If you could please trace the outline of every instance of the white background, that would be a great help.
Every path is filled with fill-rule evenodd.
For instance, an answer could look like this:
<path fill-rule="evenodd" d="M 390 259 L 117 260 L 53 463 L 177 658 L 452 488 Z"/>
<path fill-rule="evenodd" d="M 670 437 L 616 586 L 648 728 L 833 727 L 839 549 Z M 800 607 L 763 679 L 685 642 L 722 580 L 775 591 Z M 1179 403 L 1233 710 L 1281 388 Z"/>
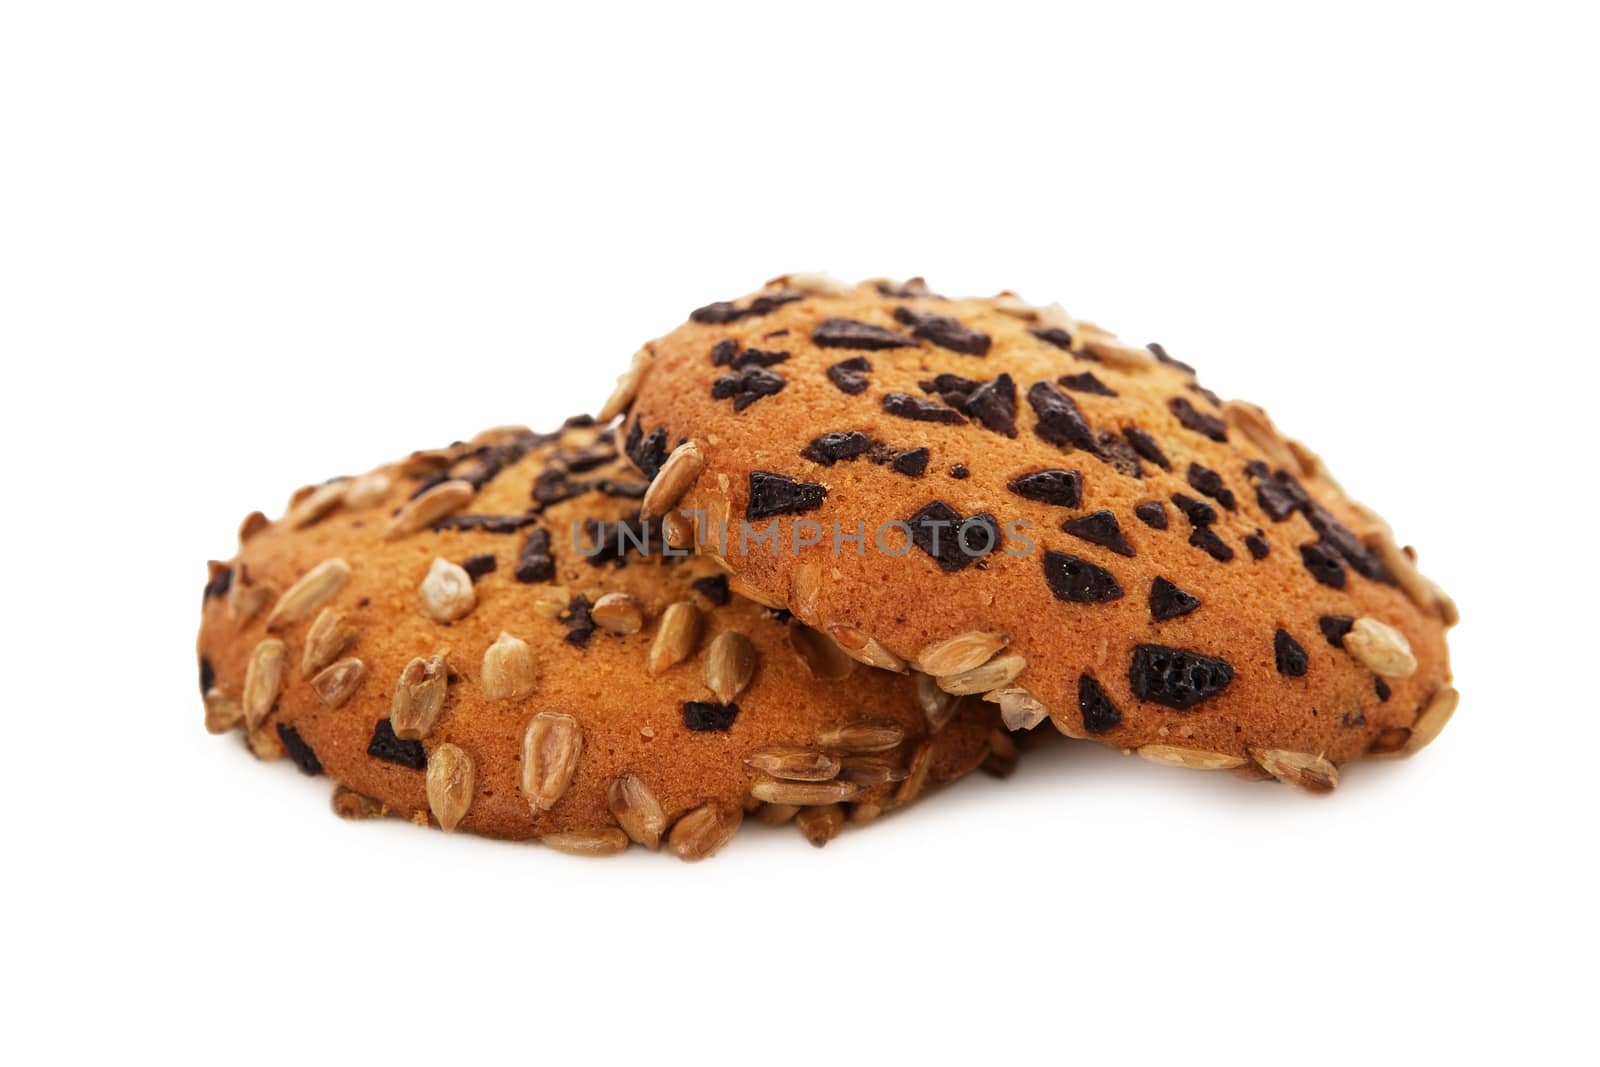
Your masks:
<path fill-rule="evenodd" d="M 162 1062 L 770 1062 L 884 1060 L 1139 1062 L 1593 1061 L 1595 857 L 1594 489 L 1587 477 L 1595 417 L 1595 62 L 1585 4 L 889 5 L 319 3 L 6 4 L 0 17 L 0 332 L 6 477 L 4 1034 L 12 1063 L 152 1055 Z M 1411 763 L 1353 766 L 1331 799 L 1145 764 L 1089 744 L 1054 745 L 1004 783 L 978 777 L 817 853 L 794 831 L 748 826 L 716 860 L 694 867 L 638 850 L 606 862 L 329 816 L 325 786 L 203 733 L 191 651 L 205 558 L 227 555 L 246 511 L 278 511 L 293 488 L 510 421 L 542 427 L 597 405 L 639 342 L 789 269 L 851 276 L 924 274 L 945 293 L 1015 290 L 1172 350 L 1219 392 L 1262 402 L 1410 542 L 1464 611 L 1451 644 L 1463 705 L 1441 740 Z"/>

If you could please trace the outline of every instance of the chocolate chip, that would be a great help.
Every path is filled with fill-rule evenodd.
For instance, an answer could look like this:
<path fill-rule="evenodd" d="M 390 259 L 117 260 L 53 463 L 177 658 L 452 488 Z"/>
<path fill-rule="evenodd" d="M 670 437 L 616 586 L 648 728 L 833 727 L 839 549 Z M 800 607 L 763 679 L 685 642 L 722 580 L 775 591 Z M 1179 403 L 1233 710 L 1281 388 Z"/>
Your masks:
<path fill-rule="evenodd" d="M 1153 621 L 1161 622 L 1185 615 L 1201 607 L 1201 601 L 1164 577 L 1157 576 L 1152 584 L 1149 596 L 1149 609 Z"/>
<path fill-rule="evenodd" d="M 496 570 L 496 558 L 491 554 L 476 554 L 465 559 L 461 565 L 471 579 L 475 581 L 483 576 Z"/>
<path fill-rule="evenodd" d="M 1135 556 L 1135 549 L 1126 539 L 1113 512 L 1105 508 L 1088 515 L 1069 520 L 1061 525 L 1063 531 L 1087 541 L 1110 549 L 1118 554 L 1128 557 Z"/>
<path fill-rule="evenodd" d="M 749 366 L 762 367 L 769 367 L 788 361 L 790 357 L 789 352 L 779 351 L 766 351 L 752 348 L 747 349 L 733 357 L 730 365 L 735 369 L 742 369 Z"/>
<path fill-rule="evenodd" d="M 1100 459 L 1109 464 L 1122 475 L 1134 478 L 1143 478 L 1143 473 L 1137 452 L 1113 433 L 1105 430 L 1096 434 L 1096 453 Z"/>
<path fill-rule="evenodd" d="M 741 317 L 741 313 L 734 303 L 729 301 L 720 301 L 697 308 L 689 314 L 690 320 L 697 323 L 718 325 L 730 323 Z"/>
<path fill-rule="evenodd" d="M 1189 520 L 1195 526 L 1209 526 L 1217 520 L 1217 513 L 1212 506 L 1204 502 L 1196 500 L 1184 494 L 1179 493 L 1173 495 L 1171 499 L 1177 507 Z"/>
<path fill-rule="evenodd" d="M 693 731 L 724 731 L 730 729 L 739 713 L 740 709 L 737 703 L 724 704 L 700 701 L 688 701 L 683 704 L 683 716 L 686 727 Z"/>
<path fill-rule="evenodd" d="M 963 326 L 953 318 L 934 314 L 903 306 L 896 308 L 894 314 L 897 321 L 911 327 L 912 336 L 927 340 L 940 347 L 966 355 L 981 356 L 987 355 L 991 342 L 989 335 Z"/>
<path fill-rule="evenodd" d="M 202 655 L 199 659 L 199 688 L 202 695 L 206 694 L 215 685 L 216 677 L 214 666 L 206 656 Z"/>
<path fill-rule="evenodd" d="M 1168 404 L 1169 408 L 1183 426 L 1214 441 L 1227 442 L 1226 425 L 1220 418 L 1199 412 L 1186 397 L 1173 397 Z"/>
<path fill-rule="evenodd" d="M 316 776 L 323 774 L 323 766 L 308 743 L 302 738 L 296 727 L 281 722 L 276 724 L 276 729 L 286 753 L 302 773 L 308 776 Z"/>
<path fill-rule="evenodd" d="M 518 582 L 527 583 L 550 581 L 555 577 L 555 563 L 550 551 L 551 537 L 548 529 L 540 527 L 529 532 L 522 545 L 514 571 L 514 577 Z"/>
<path fill-rule="evenodd" d="M 633 481 L 625 481 L 607 477 L 594 480 L 587 485 L 592 489 L 612 498 L 639 499 L 644 496 L 648 488 L 648 483 Z"/>
<path fill-rule="evenodd" d="M 1160 343 L 1150 343 L 1146 347 L 1156 358 L 1160 362 L 1184 371 L 1192 375 L 1196 372 L 1191 366 L 1170 356 Z"/>
<path fill-rule="evenodd" d="M 824 466 L 830 466 L 839 461 L 859 457 L 872 449 L 874 442 L 863 433 L 855 431 L 829 433 L 815 439 L 799 453 L 803 457 Z"/>
<path fill-rule="evenodd" d="M 1092 372 L 1082 372 L 1084 373 L 1063 376 L 1057 379 L 1058 383 L 1066 389 L 1076 392 L 1112 397 L 1119 396 L 1116 392 L 1100 381 Z"/>
<path fill-rule="evenodd" d="M 437 532 L 445 530 L 474 531 L 492 534 L 502 534 L 513 533 L 537 521 L 533 514 L 513 515 L 457 514 L 442 518 L 432 524 L 431 529 Z"/>
<path fill-rule="evenodd" d="M 1329 546 L 1320 541 L 1299 546 L 1304 565 L 1317 581 L 1334 588 L 1344 588 L 1347 578 L 1345 568 L 1337 552 Z"/>
<path fill-rule="evenodd" d="M 427 755 L 420 740 L 404 740 L 397 737 L 388 718 L 377 720 L 367 751 L 369 756 L 416 770 L 424 770 L 427 765 Z"/>
<path fill-rule="evenodd" d="M 853 357 L 829 366 L 826 373 L 831 382 L 843 392 L 849 395 L 857 395 L 866 390 L 869 383 L 867 376 L 872 370 L 870 362 L 864 357 Z"/>
<path fill-rule="evenodd" d="M 1012 377 L 1003 372 L 994 380 L 978 386 L 967 398 L 967 414 L 977 419 L 981 425 L 994 432 L 1013 438 L 1017 436 L 1016 423 L 1016 390 Z"/>
<path fill-rule="evenodd" d="M 929 450 L 925 447 L 918 447 L 900 453 L 893 458 L 890 465 L 897 472 L 912 477 L 921 477 L 925 471 L 930 455 Z"/>
<path fill-rule="evenodd" d="M 1300 677 L 1307 673 L 1309 659 L 1306 650 L 1286 631 L 1279 627 L 1274 634 L 1274 648 L 1276 668 L 1280 674 L 1290 677 Z"/>
<path fill-rule="evenodd" d="M 1165 507 L 1161 502 L 1146 502 L 1136 506 L 1134 510 L 1137 517 L 1147 525 L 1155 529 L 1164 530 L 1168 528 L 1168 518 Z"/>
<path fill-rule="evenodd" d="M 951 478 L 959 480 L 964 480 L 970 477 L 970 472 L 966 465 L 959 463 L 955 463 L 950 469 L 949 473 Z"/>
<path fill-rule="evenodd" d="M 827 495 L 827 489 L 821 484 L 799 481 L 779 474 L 756 470 L 749 474 L 749 498 L 746 509 L 746 518 L 754 520 L 785 514 L 797 514 L 813 510 L 821 506 Z"/>
<path fill-rule="evenodd" d="M 1327 642 L 1336 649 L 1343 649 L 1343 637 L 1353 628 L 1354 619 L 1350 616 L 1338 616 L 1329 615 L 1319 617 L 1318 624 Z"/>
<path fill-rule="evenodd" d="M 1228 489 L 1221 476 L 1215 471 L 1195 463 L 1190 463 L 1187 478 L 1190 485 L 1198 491 L 1216 500 L 1228 511 L 1237 511 L 1237 503 L 1235 495 Z"/>
<path fill-rule="evenodd" d="M 1309 501 L 1303 510 L 1309 522 L 1321 537 L 1322 541 L 1337 551 L 1351 567 L 1368 579 L 1394 585 L 1394 579 L 1388 569 L 1378 558 L 1356 535 L 1319 504 Z"/>
<path fill-rule="evenodd" d="M 1270 546 L 1259 530 L 1257 532 L 1246 536 L 1243 541 L 1247 549 L 1255 560 L 1265 559 L 1270 554 Z"/>
<path fill-rule="evenodd" d="M 585 595 L 579 594 L 570 599 L 567 609 L 561 617 L 567 628 L 563 639 L 568 643 L 580 648 L 586 648 L 595 630 L 591 612 L 592 604 Z"/>
<path fill-rule="evenodd" d="M 1112 573 L 1087 561 L 1063 552 L 1047 551 L 1044 556 L 1043 564 L 1046 581 L 1055 597 L 1060 600 L 1079 603 L 1095 603 L 1115 600 L 1123 597 L 1123 589 Z"/>
<path fill-rule="evenodd" d="M 709 600 L 714 606 L 725 606 L 729 603 L 731 594 L 727 576 L 723 574 L 695 579 L 691 584 L 694 589 Z"/>
<path fill-rule="evenodd" d="M 1223 401 L 1217 394 L 1196 382 L 1191 384 L 1187 387 L 1192 391 L 1202 396 L 1214 406 L 1220 409 L 1223 405 Z"/>
<path fill-rule="evenodd" d="M 1209 526 L 1196 526 L 1191 532 L 1188 544 L 1202 549 L 1219 562 L 1231 562 L 1235 557 L 1235 553 Z"/>
<path fill-rule="evenodd" d="M 1189 651 L 1152 644 L 1139 644 L 1136 648 L 1129 672 L 1130 684 L 1136 697 L 1181 711 L 1188 709 L 1224 691 L 1233 679 L 1233 668 L 1223 660 Z"/>
<path fill-rule="evenodd" d="M 1079 679 L 1078 694 L 1080 711 L 1085 731 L 1090 734 L 1101 734 L 1109 731 L 1120 724 L 1120 712 L 1111 701 L 1097 681 L 1089 674 L 1082 674 Z"/>
<path fill-rule="evenodd" d="M 711 396 L 715 399 L 733 398 L 733 411 L 741 412 L 765 396 L 775 395 L 784 389 L 786 381 L 782 376 L 761 366 L 745 366 L 736 374 L 722 376 L 714 381 L 711 388 Z"/>
<path fill-rule="evenodd" d="M 1284 521 L 1298 509 L 1298 502 L 1286 485 L 1269 477 L 1257 484 L 1257 500 L 1259 505 L 1272 521 L 1278 522 Z"/>
<path fill-rule="evenodd" d="M 959 512 L 944 501 L 934 500 L 907 518 L 912 543 L 937 562 L 943 571 L 951 573 L 962 569 L 999 548 L 1001 544 L 1001 534 L 998 522 L 991 514 L 983 513 L 964 519 Z"/>
<path fill-rule="evenodd" d="M 966 420 L 960 412 L 949 407 L 901 392 L 892 392 L 882 397 L 882 408 L 888 414 L 913 420 L 958 425 L 964 425 Z"/>
<path fill-rule="evenodd" d="M 883 296 L 900 299 L 926 299 L 942 301 L 946 298 L 930 291 L 924 279 L 920 277 L 914 277 L 899 285 L 881 281 L 875 284 L 877 291 Z"/>
<path fill-rule="evenodd" d="M 643 434 L 640 421 L 636 418 L 625 442 L 625 452 L 638 470 L 648 478 L 654 479 L 667 458 L 667 440 L 665 428 L 659 427 L 647 435 Z"/>
<path fill-rule="evenodd" d="M 866 350 L 878 350 L 910 346 L 915 343 L 912 339 L 896 331 L 853 320 L 841 318 L 828 318 L 817 324 L 812 333 L 812 340 L 817 346 Z"/>
<path fill-rule="evenodd" d="M 1375 688 L 1376 695 L 1381 702 L 1387 702 L 1390 698 L 1392 694 L 1391 686 L 1380 676 L 1374 676 Z"/>
<path fill-rule="evenodd" d="M 1136 453 L 1148 461 L 1164 470 L 1171 470 L 1170 462 L 1154 436 L 1142 429 L 1135 427 L 1124 428 L 1124 436 Z"/>
<path fill-rule="evenodd" d="M 1066 330 L 1055 327 L 1033 327 L 1028 331 L 1035 337 L 1065 351 L 1071 351 L 1072 337 Z"/>
<path fill-rule="evenodd" d="M 226 596 L 231 587 L 233 578 L 233 571 L 231 567 L 225 567 L 219 571 L 205 584 L 203 600 Z"/>
<path fill-rule="evenodd" d="M 1072 399 L 1062 392 L 1052 382 L 1040 381 L 1029 388 L 1028 399 L 1037 417 L 1036 432 L 1039 437 L 1053 444 L 1096 451 L 1097 441 L 1091 429 Z"/>
<path fill-rule="evenodd" d="M 726 301 L 715 302 L 697 309 L 690 314 L 690 321 L 703 324 L 722 325 L 744 318 L 763 316 L 784 305 L 804 299 L 802 293 L 787 290 L 774 293 L 763 294 L 753 299 L 747 307 L 740 309 L 734 302 Z"/>
<path fill-rule="evenodd" d="M 715 366 L 731 366 L 734 358 L 740 350 L 740 343 L 733 339 L 724 339 L 717 342 L 710 351 L 710 361 Z"/>
<path fill-rule="evenodd" d="M 1060 469 L 1044 469 L 1020 476 L 1010 481 L 1007 486 L 1010 491 L 1024 498 L 1062 507 L 1078 508 L 1081 498 L 1082 479 L 1079 471 Z"/>
<path fill-rule="evenodd" d="M 661 519 L 642 520 L 637 511 L 622 519 L 613 521 L 590 518 L 584 520 L 582 528 L 594 548 L 581 554 L 591 566 L 612 565 L 620 567 L 626 565 L 630 554 L 648 556 L 662 547 Z"/>

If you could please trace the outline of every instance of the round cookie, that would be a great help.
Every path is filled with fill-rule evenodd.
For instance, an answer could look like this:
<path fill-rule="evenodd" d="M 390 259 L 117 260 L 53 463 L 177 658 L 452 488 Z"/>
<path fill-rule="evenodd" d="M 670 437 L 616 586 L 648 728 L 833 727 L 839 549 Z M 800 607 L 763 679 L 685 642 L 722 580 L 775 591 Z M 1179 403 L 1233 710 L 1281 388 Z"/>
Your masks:
<path fill-rule="evenodd" d="M 688 552 L 668 554 L 657 524 L 637 518 L 645 485 L 618 454 L 612 432 L 579 418 L 552 435 L 507 428 L 375 470 L 301 490 L 278 523 L 255 512 L 243 522 L 237 557 L 211 566 L 198 645 L 207 725 L 214 733 L 240 728 L 259 757 L 289 756 L 306 774 L 326 774 L 338 784 L 334 808 L 347 816 L 386 814 L 498 838 L 536 838 L 569 851 L 609 854 L 635 841 L 697 860 L 721 846 L 749 809 L 768 822 L 797 818 L 813 843 L 824 843 L 849 816 L 861 822 L 984 763 L 1001 770 L 1013 751 L 991 704 L 953 700 L 893 674 L 861 667 L 825 637 L 789 617 L 730 594 L 726 577 Z"/>
<path fill-rule="evenodd" d="M 1347 498 L 1311 451 L 1281 436 L 1259 407 L 1218 398 L 1158 345 L 1135 347 L 1053 305 L 1034 308 L 1008 292 L 992 299 L 944 300 L 918 281 L 845 286 L 823 277 L 779 277 L 758 294 L 697 309 L 688 323 L 640 351 L 602 415 L 626 415 L 626 452 L 653 482 L 649 504 L 731 574 L 735 588 L 829 633 L 858 660 L 888 669 L 926 671 L 951 693 L 985 693 L 1014 729 L 1051 719 L 1060 730 L 1182 766 L 1232 769 L 1325 791 L 1337 781 L 1337 764 L 1366 755 L 1408 754 L 1433 739 L 1455 706 L 1444 636 L 1455 610 L 1374 514 Z"/>

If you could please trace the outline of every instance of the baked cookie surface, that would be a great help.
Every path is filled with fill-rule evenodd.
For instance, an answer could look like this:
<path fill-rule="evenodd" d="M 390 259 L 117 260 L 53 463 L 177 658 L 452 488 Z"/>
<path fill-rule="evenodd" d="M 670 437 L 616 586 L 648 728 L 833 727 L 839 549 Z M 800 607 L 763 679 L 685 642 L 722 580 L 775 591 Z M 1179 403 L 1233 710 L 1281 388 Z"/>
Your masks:
<path fill-rule="evenodd" d="M 946 696 L 849 659 L 828 639 L 787 616 L 729 593 L 727 578 L 689 552 L 669 556 L 657 524 L 637 519 L 645 484 L 619 455 L 612 433 L 580 418 L 553 435 L 506 429 L 296 493 L 283 520 L 248 517 L 235 559 L 211 565 L 198 644 L 207 726 L 216 733 L 240 728 L 258 756 L 291 759 L 307 774 L 325 774 L 339 784 L 335 808 L 347 816 L 387 813 L 497 838 L 536 838 L 569 851 L 607 854 L 636 841 L 693 859 L 715 852 L 749 810 L 767 822 L 796 818 L 814 843 L 824 843 L 849 816 L 861 822 L 982 764 L 1003 765 L 1013 750 L 991 705 Z"/>
<path fill-rule="evenodd" d="M 1060 731 L 1185 766 L 1234 769 L 1323 790 L 1335 783 L 1339 761 L 1412 752 L 1433 738 L 1455 707 L 1444 635 L 1455 608 L 1417 569 L 1381 519 L 1348 498 L 1310 450 L 1281 436 L 1259 407 L 1216 397 L 1160 346 L 1134 347 L 1054 306 L 1032 307 L 1014 296 L 947 301 L 919 283 L 844 285 L 814 276 L 783 276 L 753 295 L 696 309 L 688 323 L 640 351 L 602 415 L 624 414 L 627 454 L 652 483 L 652 505 L 731 575 L 735 590 L 789 610 L 868 664 L 935 675 L 949 692 L 986 694 L 1015 729 L 1051 718 Z"/>

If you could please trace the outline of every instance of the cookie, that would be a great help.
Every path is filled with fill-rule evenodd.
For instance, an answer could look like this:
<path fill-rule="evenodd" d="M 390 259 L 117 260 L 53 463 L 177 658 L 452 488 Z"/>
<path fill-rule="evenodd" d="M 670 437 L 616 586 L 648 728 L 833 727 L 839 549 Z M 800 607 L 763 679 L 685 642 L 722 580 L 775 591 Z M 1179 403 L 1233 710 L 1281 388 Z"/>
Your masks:
<path fill-rule="evenodd" d="M 868 820 L 984 763 L 1002 770 L 1014 751 L 993 707 L 864 666 L 794 618 L 731 594 L 727 579 L 706 561 L 664 545 L 660 523 L 638 518 L 646 485 L 619 455 L 613 432 L 578 418 L 553 435 L 509 428 L 299 492 L 279 522 L 254 513 L 242 524 L 237 557 L 211 566 L 197 647 L 207 726 L 215 732 L 240 729 L 257 756 L 290 759 L 304 772 L 336 781 L 335 809 L 346 815 L 385 814 L 497 838 L 538 840 L 575 852 L 610 853 L 636 842 L 696 860 L 721 846 L 749 810 L 768 822 L 798 818 L 809 839 L 822 844 L 848 818 Z"/>
<path fill-rule="evenodd" d="M 638 354 L 603 413 L 624 414 L 626 452 L 652 481 L 651 505 L 729 574 L 734 588 L 828 633 L 860 661 L 883 669 L 929 673 L 951 694 L 983 694 L 1015 729 L 1050 720 L 1062 731 L 1170 763 L 1274 777 L 1324 791 L 1337 780 L 1337 764 L 1364 756 L 1407 754 L 1431 741 L 1455 706 L 1444 635 L 1455 609 L 1376 515 L 1349 499 L 1311 451 L 1279 434 L 1260 407 L 1219 398 L 1161 346 L 1136 347 L 1053 306 L 1035 308 L 1009 293 L 990 299 L 943 299 L 920 282 L 847 286 L 814 276 L 785 276 L 752 297 L 708 305 Z"/>

